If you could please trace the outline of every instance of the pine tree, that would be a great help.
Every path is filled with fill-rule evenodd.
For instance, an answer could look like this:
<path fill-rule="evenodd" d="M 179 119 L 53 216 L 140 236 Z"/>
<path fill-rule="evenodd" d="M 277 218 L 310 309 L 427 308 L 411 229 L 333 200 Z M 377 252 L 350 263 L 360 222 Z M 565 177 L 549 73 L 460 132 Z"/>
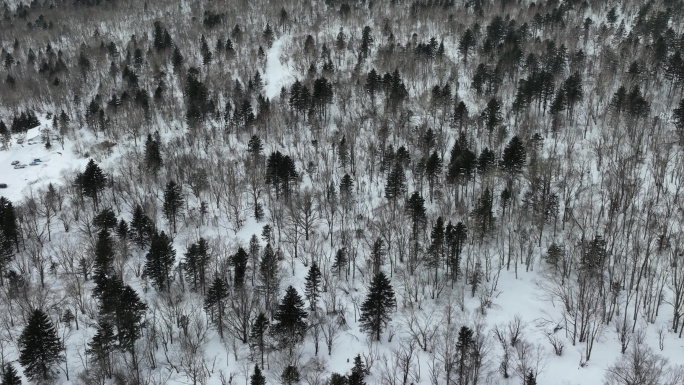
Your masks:
<path fill-rule="evenodd" d="M 281 378 L 283 385 L 292 385 L 296 384 L 300 382 L 300 374 L 297 368 L 292 365 L 288 365 L 284 370 L 282 374 L 281 373 Z"/>
<path fill-rule="evenodd" d="M 307 275 L 305 279 L 305 293 L 310 305 L 311 310 L 315 311 L 317 304 L 317 300 L 320 294 L 321 272 L 316 262 L 314 261 L 311 266 Z"/>
<path fill-rule="evenodd" d="M 485 238 L 483 237 L 492 230 L 494 226 L 493 205 L 493 198 L 491 190 L 487 187 L 482 193 L 473 212 L 473 216 L 477 227 L 478 227 L 481 241 Z"/>
<path fill-rule="evenodd" d="M 494 130 L 496 128 L 504 121 L 501 110 L 501 103 L 495 98 L 491 98 L 486 107 L 483 111 L 480 116 L 484 123 L 486 128 L 489 133 L 490 140 L 491 142 L 491 137 Z"/>
<path fill-rule="evenodd" d="M 339 248 L 336 253 L 334 262 L 332 266 L 333 271 L 340 277 L 342 271 L 344 270 L 346 276 L 347 271 L 347 267 L 348 261 L 346 248 Z"/>
<path fill-rule="evenodd" d="M 21 379 L 19 376 L 17 371 L 12 364 L 6 363 L 3 369 L 2 382 L 1 380 L 0 385 L 21 385 L 22 383 Z"/>
<path fill-rule="evenodd" d="M 366 369 L 364 364 L 361 359 L 361 356 L 357 354 L 357 355 L 354 359 L 354 366 L 351 371 L 350 375 L 348 376 L 348 380 L 347 385 L 366 385 L 364 378 L 366 374 Z"/>
<path fill-rule="evenodd" d="M 269 327 L 269 323 L 268 319 L 264 313 L 260 312 L 255 319 L 252 325 L 250 332 L 250 342 L 252 346 L 258 348 L 261 356 L 262 368 L 264 364 L 264 354 L 266 346 L 266 340 L 265 342 L 266 333 Z"/>
<path fill-rule="evenodd" d="M 52 378 L 55 374 L 53 367 L 55 364 L 64 360 L 63 352 L 63 346 L 52 323 L 47 315 L 41 309 L 34 309 L 30 316 L 28 322 L 21 335 L 19 341 L 20 356 L 19 361 L 24 368 L 24 374 L 30 379 L 36 381 L 46 381 Z"/>
<path fill-rule="evenodd" d="M 278 339 L 281 348 L 287 347 L 291 356 L 294 345 L 300 343 L 304 339 L 307 327 L 306 321 L 307 315 L 304 303 L 301 297 L 293 287 L 289 286 L 286 290 L 286 292 L 273 317 L 275 322 L 271 328 L 272 334 Z"/>
<path fill-rule="evenodd" d="M 536 377 L 533 370 L 531 369 L 530 369 L 525 379 L 525 385 L 537 385 Z"/>
<path fill-rule="evenodd" d="M 396 203 L 399 198 L 405 194 L 407 190 L 406 183 L 406 178 L 403 167 L 399 161 L 396 161 L 389 174 L 386 183 L 384 191 L 385 193 L 385 197 L 393 203 L 393 207 L 396 207 Z"/>
<path fill-rule="evenodd" d="M 8 263 L 13 259 L 15 250 L 19 252 L 19 234 L 17 220 L 14 208 L 11 201 L 4 197 L 0 197 L 0 285 L 4 284 L 3 279 L 5 275 L 5 270 Z"/>
<path fill-rule="evenodd" d="M 144 155 L 145 163 L 145 168 L 151 172 L 155 177 L 163 164 L 161 154 L 159 141 L 154 138 L 151 134 L 148 134 L 145 144 L 145 150 Z"/>
<path fill-rule="evenodd" d="M 346 169 L 349 159 L 349 151 L 347 142 L 346 137 L 346 135 L 343 135 L 343 136 L 339 143 L 338 148 L 338 156 L 340 163 L 343 168 L 344 172 Z"/>
<path fill-rule="evenodd" d="M 192 284 L 195 291 L 196 291 L 200 288 L 204 291 L 206 280 L 206 271 L 209 260 L 207 241 L 201 237 L 198 242 L 190 245 L 184 257 L 182 265 L 186 273 L 186 277 Z"/>
<path fill-rule="evenodd" d="M 226 305 L 225 302 L 228 297 L 229 293 L 228 285 L 224 279 L 218 276 L 216 276 L 213 281 L 207 292 L 204 306 L 206 310 L 211 311 L 211 317 L 219 329 L 219 334 L 222 339 L 223 337 L 223 318 L 225 314 L 225 309 Z"/>
<path fill-rule="evenodd" d="M 424 200 L 418 192 L 414 192 L 407 201 L 405 207 L 405 213 L 411 221 L 412 225 L 412 238 L 414 246 L 414 251 L 409 268 L 412 275 L 412 273 L 418 261 L 419 241 L 419 236 L 421 231 L 427 222 L 426 210 L 424 204 Z"/>
<path fill-rule="evenodd" d="M 514 136 L 509 142 L 507 146 L 505 147 L 501 161 L 501 168 L 511 175 L 520 173 L 525 165 L 526 157 L 526 151 L 522 142 L 518 136 Z"/>
<path fill-rule="evenodd" d="M 130 234 L 133 241 L 141 247 L 144 247 L 149 244 L 156 231 L 154 224 L 150 218 L 145 213 L 140 205 L 136 205 L 130 225 Z"/>
<path fill-rule="evenodd" d="M 379 236 L 373 244 L 371 250 L 371 258 L 373 270 L 371 271 L 374 275 L 380 272 L 381 267 L 384 263 L 384 260 L 386 255 L 386 251 L 383 240 Z"/>
<path fill-rule="evenodd" d="M 175 181 L 169 181 L 166 186 L 164 194 L 164 198 L 163 211 L 165 216 L 172 225 L 173 232 L 176 233 L 177 229 L 177 218 L 182 208 L 184 201 L 182 195 L 181 187 Z"/>
<path fill-rule="evenodd" d="M 112 364 L 112 355 L 116 348 L 116 337 L 113 326 L 108 322 L 101 319 L 97 326 L 96 333 L 88 344 L 86 352 L 104 371 L 106 376 L 110 379 L 113 371 Z"/>
<path fill-rule="evenodd" d="M 443 216 L 439 216 L 436 221 L 432 229 L 430 237 L 431 237 L 431 242 L 429 250 L 430 254 L 429 266 L 435 268 L 435 275 L 434 278 L 437 283 L 437 276 L 439 267 L 445 253 L 445 228 Z"/>
<path fill-rule="evenodd" d="M 107 179 L 105 175 L 98 165 L 94 162 L 93 158 L 89 160 L 85 170 L 77 179 L 81 187 L 83 195 L 92 199 L 97 210 L 100 192 L 104 189 Z"/>
<path fill-rule="evenodd" d="M 366 298 L 361 307 L 361 315 L 359 319 L 361 326 L 361 330 L 367 332 L 378 341 L 380 340 L 380 335 L 383 329 L 390 320 L 391 313 L 396 304 L 394 291 L 389 280 L 383 272 L 379 272 L 373 279 Z"/>
<path fill-rule="evenodd" d="M 94 281 L 96 285 L 94 292 L 94 296 L 98 297 L 105 289 L 106 281 L 113 272 L 114 252 L 114 243 L 107 229 L 104 229 L 99 232 L 95 247 L 94 270 Z"/>
<path fill-rule="evenodd" d="M 234 283 L 235 287 L 243 287 L 244 283 L 248 262 L 249 257 L 246 251 L 241 247 L 239 247 L 235 255 L 232 256 L 230 260 L 231 265 L 234 267 Z"/>
<path fill-rule="evenodd" d="M 333 373 L 332 373 L 326 384 L 327 385 L 348 385 L 348 381 L 347 377 L 335 372 Z"/>
<path fill-rule="evenodd" d="M 265 300 L 266 310 L 270 310 L 273 299 L 277 293 L 279 288 L 279 277 L 278 260 L 269 242 L 265 247 L 259 268 L 261 282 L 260 289 L 264 294 Z"/>
<path fill-rule="evenodd" d="M 251 268 L 252 274 L 251 283 L 254 287 L 254 281 L 256 274 L 259 260 L 260 250 L 260 245 L 258 237 L 254 233 L 250 239 L 249 253 L 251 264 Z"/>
<path fill-rule="evenodd" d="M 105 208 L 98 213 L 93 220 L 93 225 L 100 230 L 106 229 L 106 230 L 110 231 L 117 226 L 117 220 L 115 214 L 111 208 Z"/>
<path fill-rule="evenodd" d="M 465 225 L 461 222 L 458 222 L 454 227 L 450 221 L 445 229 L 445 241 L 448 248 L 448 254 L 447 265 L 450 269 L 450 273 L 452 280 L 452 284 L 456 280 L 460 272 L 460 255 L 467 238 L 467 230 Z"/>
<path fill-rule="evenodd" d="M 143 273 L 143 277 L 147 277 L 153 280 L 159 291 L 166 291 L 170 289 L 171 275 L 174 262 L 175 264 L 176 253 L 173 247 L 171 239 L 163 231 L 154 235 L 152 239 L 150 249 L 146 256 L 146 261 Z"/>
<path fill-rule="evenodd" d="M 475 344 L 473 331 L 469 328 L 463 325 L 459 331 L 456 347 L 457 351 L 456 354 L 458 378 L 459 378 L 458 384 L 464 384 L 469 382 L 467 379 L 470 373 L 470 368 L 471 360 L 475 358 L 473 352 L 474 344 Z"/>
<path fill-rule="evenodd" d="M 250 378 L 250 385 L 266 385 L 266 381 L 258 365 L 255 365 L 254 371 Z"/>

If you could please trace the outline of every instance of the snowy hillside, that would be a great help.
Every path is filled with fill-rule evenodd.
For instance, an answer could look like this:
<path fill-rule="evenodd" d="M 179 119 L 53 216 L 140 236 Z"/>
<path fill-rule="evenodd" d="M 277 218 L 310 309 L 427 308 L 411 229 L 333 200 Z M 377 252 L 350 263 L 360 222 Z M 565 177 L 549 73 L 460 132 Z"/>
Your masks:
<path fill-rule="evenodd" d="M 680 0 L 641 2 L 521 1 L 437 1 L 191 2 L 80 1 L 5 5 L 0 26 L 0 342 L 1 384 L 89 384 L 524 385 L 684 385 L 684 202 L 680 197 L 684 183 L 684 3 Z"/>

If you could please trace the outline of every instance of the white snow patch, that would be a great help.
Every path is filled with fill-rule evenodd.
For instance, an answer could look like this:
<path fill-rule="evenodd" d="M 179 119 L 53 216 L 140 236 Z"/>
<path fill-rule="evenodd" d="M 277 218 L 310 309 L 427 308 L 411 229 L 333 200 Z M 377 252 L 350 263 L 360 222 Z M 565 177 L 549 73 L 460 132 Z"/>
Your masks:
<path fill-rule="evenodd" d="M 272 99 L 278 96 L 282 87 L 286 87 L 295 81 L 296 77 L 293 70 L 294 64 L 290 58 L 287 62 L 283 62 L 282 52 L 284 47 L 290 40 L 290 35 L 285 35 L 276 40 L 268 51 L 266 62 L 266 68 L 263 76 L 265 93 L 267 98 Z"/>

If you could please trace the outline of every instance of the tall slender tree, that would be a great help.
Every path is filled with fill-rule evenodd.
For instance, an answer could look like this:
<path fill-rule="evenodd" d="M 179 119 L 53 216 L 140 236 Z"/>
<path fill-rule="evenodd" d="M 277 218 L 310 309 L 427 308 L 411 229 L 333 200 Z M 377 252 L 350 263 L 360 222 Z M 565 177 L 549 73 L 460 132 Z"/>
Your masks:
<path fill-rule="evenodd" d="M 176 234 L 177 228 L 177 218 L 181 211 L 184 201 L 181 188 L 175 181 L 169 181 L 166 186 L 164 194 L 164 198 L 163 211 L 166 218 L 168 219 L 172 226 L 172 231 Z"/>
<path fill-rule="evenodd" d="M 146 256 L 146 261 L 143 273 L 143 277 L 148 277 L 152 279 L 157 287 L 159 291 L 168 291 L 171 283 L 172 270 L 176 257 L 176 253 L 171 240 L 163 231 L 153 236 L 150 249 Z"/>

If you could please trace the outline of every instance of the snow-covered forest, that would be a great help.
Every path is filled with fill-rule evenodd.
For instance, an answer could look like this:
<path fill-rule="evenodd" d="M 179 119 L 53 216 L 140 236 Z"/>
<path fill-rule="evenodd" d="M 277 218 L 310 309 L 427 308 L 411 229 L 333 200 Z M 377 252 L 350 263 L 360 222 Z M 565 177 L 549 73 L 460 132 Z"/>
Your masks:
<path fill-rule="evenodd" d="M 10 0 L 0 9 L 0 384 L 493 385 L 534 384 L 684 385 L 684 200 L 684 0 L 617 1 L 405 0 L 226 1 L 34 0 L 31 4 Z"/>

